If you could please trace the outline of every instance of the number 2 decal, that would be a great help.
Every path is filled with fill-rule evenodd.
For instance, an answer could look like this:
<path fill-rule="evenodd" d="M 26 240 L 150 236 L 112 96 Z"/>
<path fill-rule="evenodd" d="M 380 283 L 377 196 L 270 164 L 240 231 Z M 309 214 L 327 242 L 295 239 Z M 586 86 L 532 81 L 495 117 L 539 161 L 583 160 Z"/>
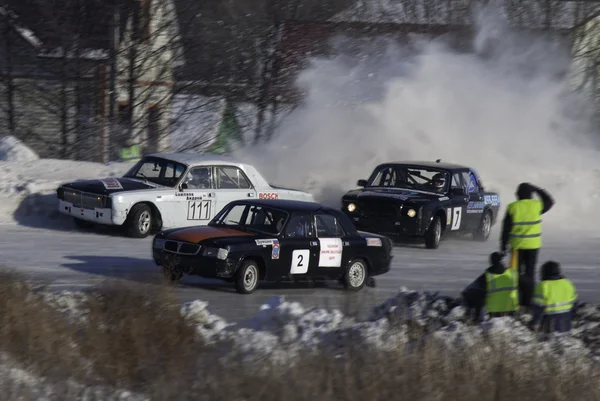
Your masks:
<path fill-rule="evenodd" d="M 461 222 L 462 212 L 462 208 L 460 207 L 454 207 L 452 211 L 452 221 L 451 230 L 457 230 L 460 228 Z"/>
<path fill-rule="evenodd" d="M 210 220 L 211 202 L 209 199 L 208 201 L 188 201 L 188 207 L 187 220 Z"/>
<path fill-rule="evenodd" d="M 309 260 L 310 254 L 310 250 L 294 250 L 292 254 L 291 267 L 290 274 L 303 274 L 307 273 L 308 269 Z"/>

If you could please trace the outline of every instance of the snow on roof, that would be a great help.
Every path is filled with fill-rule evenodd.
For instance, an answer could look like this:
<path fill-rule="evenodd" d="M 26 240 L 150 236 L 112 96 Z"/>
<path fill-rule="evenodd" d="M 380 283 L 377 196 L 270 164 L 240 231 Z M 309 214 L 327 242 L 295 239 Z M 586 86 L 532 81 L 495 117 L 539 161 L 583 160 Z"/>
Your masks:
<path fill-rule="evenodd" d="M 383 23 L 437 25 L 472 25 L 472 0 L 437 1 L 425 0 L 357 0 L 354 5 L 332 17 L 329 21 L 334 22 L 360 22 Z M 546 1 L 530 0 L 524 0 L 517 2 L 509 0 L 502 0 L 497 2 L 500 6 L 503 16 L 516 25 L 534 29 L 542 29 L 548 26 L 554 29 L 570 29 L 587 18 L 594 17 L 600 9 L 600 2 L 578 1 L 552 1 L 549 16 L 547 10 Z"/>
<path fill-rule="evenodd" d="M 18 20 L 18 16 L 11 10 L 3 6 L 0 6 L 0 15 L 6 18 L 12 19 L 12 25 L 16 31 L 18 33 L 28 42 L 34 47 L 38 48 L 42 46 L 41 40 L 29 29 L 23 27 L 15 22 L 14 21 Z"/>
<path fill-rule="evenodd" d="M 226 100 L 221 97 L 209 97 L 200 95 L 182 94 L 178 94 L 173 97 L 172 107 L 173 119 L 173 130 L 171 136 L 171 150 L 176 152 L 193 151 L 200 152 L 207 149 L 216 139 L 222 120 L 226 105 Z"/>

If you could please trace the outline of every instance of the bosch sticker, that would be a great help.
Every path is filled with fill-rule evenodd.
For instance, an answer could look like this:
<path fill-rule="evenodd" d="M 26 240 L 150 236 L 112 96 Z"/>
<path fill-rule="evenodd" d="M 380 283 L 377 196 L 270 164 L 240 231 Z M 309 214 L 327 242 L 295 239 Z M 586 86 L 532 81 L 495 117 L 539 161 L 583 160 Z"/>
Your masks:
<path fill-rule="evenodd" d="M 259 193 L 259 199 L 279 199 L 279 197 L 278 193 L 274 192 L 270 192 L 272 193 Z"/>

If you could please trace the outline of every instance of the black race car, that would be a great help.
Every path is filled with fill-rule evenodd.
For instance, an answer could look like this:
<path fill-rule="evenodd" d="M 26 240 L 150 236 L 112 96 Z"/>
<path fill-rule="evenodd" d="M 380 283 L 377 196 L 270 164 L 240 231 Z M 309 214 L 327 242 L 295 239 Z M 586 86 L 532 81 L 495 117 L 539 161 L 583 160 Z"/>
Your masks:
<path fill-rule="evenodd" d="M 368 180 L 359 180 L 357 185 L 364 188 L 349 191 L 342 197 L 341 204 L 342 211 L 351 218 L 356 228 L 393 237 L 423 237 L 427 248 L 438 248 L 440 240 L 445 233 L 472 234 L 475 239 L 483 241 L 488 239 L 492 226 L 496 223 L 500 206 L 500 198 L 497 193 L 486 191 L 481 180 L 474 169 L 464 166 L 437 161 L 435 162 L 393 162 L 381 164 L 376 167 Z"/>
<path fill-rule="evenodd" d="M 311 202 L 288 200 L 254 200 L 235 200 L 228 204 L 205 226 L 200 226 L 163 230 L 156 234 L 153 241 L 153 258 L 170 280 L 180 280 L 184 273 L 209 278 L 218 278 L 234 283 L 237 291 L 246 294 L 254 292 L 260 280 L 276 281 L 323 280 L 340 280 L 348 290 L 360 290 L 372 277 L 389 272 L 392 256 L 393 243 L 388 237 L 362 232 L 358 232 L 348 217 L 338 210 Z"/>

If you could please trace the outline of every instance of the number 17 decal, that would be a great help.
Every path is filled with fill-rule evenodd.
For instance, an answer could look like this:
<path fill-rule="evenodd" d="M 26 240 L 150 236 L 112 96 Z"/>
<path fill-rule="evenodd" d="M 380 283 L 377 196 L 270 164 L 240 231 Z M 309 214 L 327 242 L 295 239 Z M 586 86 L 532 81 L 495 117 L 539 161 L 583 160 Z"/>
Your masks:
<path fill-rule="evenodd" d="M 462 207 L 454 207 L 452 211 L 452 221 L 451 230 L 458 230 L 460 227 L 461 223 L 462 211 Z"/>
<path fill-rule="evenodd" d="M 309 262 L 310 252 L 309 250 L 294 250 L 292 254 L 291 267 L 290 274 L 303 274 L 307 273 L 308 269 Z"/>

